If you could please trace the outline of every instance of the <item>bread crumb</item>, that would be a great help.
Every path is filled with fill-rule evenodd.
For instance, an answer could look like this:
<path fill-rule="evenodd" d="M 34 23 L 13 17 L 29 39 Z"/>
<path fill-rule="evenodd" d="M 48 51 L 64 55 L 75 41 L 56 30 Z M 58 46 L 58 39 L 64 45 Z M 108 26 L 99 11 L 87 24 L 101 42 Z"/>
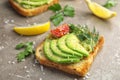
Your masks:
<path fill-rule="evenodd" d="M 11 61 L 8 61 L 8 64 L 11 64 Z"/>
<path fill-rule="evenodd" d="M 26 70 L 26 73 L 29 73 L 31 71 Z"/>
<path fill-rule="evenodd" d="M 30 75 L 25 76 L 28 78 L 30 78 Z"/>
<path fill-rule="evenodd" d="M 0 46 L 0 50 L 2 50 L 4 47 L 5 46 Z"/>
<path fill-rule="evenodd" d="M 13 64 L 15 64 L 14 60 L 12 63 Z"/>
<path fill-rule="evenodd" d="M 24 66 L 24 69 L 27 69 L 27 66 Z"/>
<path fill-rule="evenodd" d="M 39 78 L 39 80 L 42 80 L 42 78 Z"/>

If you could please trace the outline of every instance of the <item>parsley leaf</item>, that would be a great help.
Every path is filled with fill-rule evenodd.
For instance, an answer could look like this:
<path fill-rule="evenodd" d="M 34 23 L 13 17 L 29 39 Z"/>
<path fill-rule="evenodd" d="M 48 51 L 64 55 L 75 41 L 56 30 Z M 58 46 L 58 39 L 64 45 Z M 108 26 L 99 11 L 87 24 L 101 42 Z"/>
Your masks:
<path fill-rule="evenodd" d="M 55 12 L 61 10 L 62 8 L 60 4 L 55 4 L 51 6 L 47 9 L 54 11 L 52 12 Z"/>
<path fill-rule="evenodd" d="M 73 17 L 74 15 L 74 8 L 71 6 L 67 5 L 65 6 L 63 11 L 65 16 L 68 16 Z"/>
<path fill-rule="evenodd" d="M 116 0 L 107 0 L 107 1 L 103 6 L 109 9 L 115 6 L 116 6 L 117 2 Z"/>
<path fill-rule="evenodd" d="M 50 19 L 56 27 L 58 25 L 64 20 L 65 15 L 66 16 L 72 17 L 76 14 L 73 12 L 75 12 L 74 8 L 72 6 L 66 5 L 63 9 L 60 4 L 54 4 L 54 5 L 49 7 L 49 10 L 51 10 L 55 12 L 55 14 L 54 15 L 50 17 Z"/>
<path fill-rule="evenodd" d="M 25 51 L 30 52 L 28 53 L 33 53 L 33 47 L 31 46 L 27 46 L 25 49 Z"/>
<path fill-rule="evenodd" d="M 50 17 L 50 19 L 53 23 L 55 26 L 56 26 L 61 23 L 62 20 L 63 22 L 64 18 L 64 17 L 62 13 L 58 13 Z"/>
<path fill-rule="evenodd" d="M 20 62 L 25 58 L 25 54 L 24 56 L 25 52 L 24 51 L 20 52 L 17 56 L 17 60 Z"/>
<path fill-rule="evenodd" d="M 21 44 L 16 45 L 16 49 L 18 50 L 24 47 L 24 43 L 19 43 Z"/>
<path fill-rule="evenodd" d="M 25 43 L 21 43 L 17 45 L 16 46 L 17 51 L 18 50 L 24 48 L 25 48 L 23 52 L 22 50 L 18 55 L 17 53 L 17 58 L 18 62 L 20 62 L 28 56 L 32 54 L 33 52 L 34 54 L 33 46 L 33 42 L 27 42 Z"/>

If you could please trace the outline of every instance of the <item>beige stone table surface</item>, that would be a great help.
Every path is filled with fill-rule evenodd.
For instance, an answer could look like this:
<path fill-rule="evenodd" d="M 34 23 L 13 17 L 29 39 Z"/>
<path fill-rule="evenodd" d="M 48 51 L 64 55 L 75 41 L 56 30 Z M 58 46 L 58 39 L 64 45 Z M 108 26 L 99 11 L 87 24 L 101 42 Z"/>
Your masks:
<path fill-rule="evenodd" d="M 91 28 L 95 27 L 99 33 L 105 37 L 105 43 L 102 49 L 96 57 L 88 73 L 85 77 L 80 77 L 71 75 L 58 70 L 57 70 L 43 66 L 40 64 L 38 64 L 33 55 L 25 59 L 25 61 L 18 63 L 16 59 L 16 56 L 19 51 L 15 50 L 15 47 L 18 43 L 23 42 L 32 41 L 35 43 L 35 47 L 45 38 L 48 33 L 40 34 L 42 35 L 32 36 L 21 36 L 13 32 L 13 27 L 16 26 L 22 26 L 37 23 L 43 23 L 49 20 L 49 17 L 54 14 L 53 12 L 49 11 L 43 13 L 39 15 L 32 17 L 24 17 L 15 12 L 11 7 L 8 2 L 8 0 L 0 0 L 0 80 L 120 80 L 120 1 L 118 0 L 118 4 L 114 7 L 110 9 L 117 12 L 117 16 L 109 20 L 103 20 L 91 14 L 91 13 L 84 1 L 85 0 L 60 0 L 60 4 L 63 6 L 69 4 L 67 5 L 72 5 L 75 9 L 75 15 L 73 18 L 65 17 L 64 21 L 60 24 L 65 23 L 82 24 L 87 24 L 89 28 Z M 100 4 L 104 4 L 107 0 L 92 0 Z M 51 24 L 51 28 L 53 28 L 53 24 Z"/>

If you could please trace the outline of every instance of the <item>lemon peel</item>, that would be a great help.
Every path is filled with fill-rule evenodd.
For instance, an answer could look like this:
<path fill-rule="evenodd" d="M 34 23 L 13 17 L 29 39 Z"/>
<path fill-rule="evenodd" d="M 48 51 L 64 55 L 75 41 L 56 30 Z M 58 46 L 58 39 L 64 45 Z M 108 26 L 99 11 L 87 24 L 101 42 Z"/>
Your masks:
<path fill-rule="evenodd" d="M 117 15 L 117 13 L 106 8 L 96 3 L 91 1 L 92 0 L 85 0 L 87 4 L 89 9 L 90 9 L 93 14 L 100 18 L 105 19 L 109 19 Z"/>
<path fill-rule="evenodd" d="M 33 35 L 37 35 L 45 32 L 49 30 L 50 26 L 50 22 L 49 21 L 47 22 L 42 24 L 38 24 L 29 26 L 24 27 L 26 26 L 22 27 L 17 27 L 17 26 L 12 29 L 17 33 L 21 35 L 26 35 L 30 36 Z"/>

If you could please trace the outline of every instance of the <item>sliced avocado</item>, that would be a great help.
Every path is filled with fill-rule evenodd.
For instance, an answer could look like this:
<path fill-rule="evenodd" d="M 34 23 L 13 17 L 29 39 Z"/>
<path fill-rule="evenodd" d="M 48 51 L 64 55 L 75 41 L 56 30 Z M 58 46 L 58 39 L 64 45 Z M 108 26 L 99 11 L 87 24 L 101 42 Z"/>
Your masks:
<path fill-rule="evenodd" d="M 71 49 L 83 54 L 84 56 L 88 56 L 89 54 L 89 52 L 81 45 L 79 39 L 75 36 L 77 35 L 75 35 L 71 33 L 71 34 L 68 35 L 66 39 L 66 45 Z"/>
<path fill-rule="evenodd" d="M 81 60 L 83 58 L 83 54 L 80 53 L 73 50 L 68 47 L 67 48 L 66 42 L 67 41 L 65 41 L 67 37 L 67 36 L 70 34 L 66 35 L 58 39 L 57 43 L 60 50 L 62 50 L 62 51 L 70 54 L 73 55 L 78 56 Z"/>
<path fill-rule="evenodd" d="M 53 53 L 53 54 L 57 55 L 61 57 L 68 57 L 66 58 L 74 57 L 78 57 L 74 55 L 73 55 L 63 52 L 58 48 L 57 44 L 57 40 L 52 40 L 50 43 L 50 47 Z"/>
<path fill-rule="evenodd" d="M 35 8 L 36 7 L 46 4 L 48 4 L 54 0 L 14 0 L 21 5 L 23 7 L 27 9 Z"/>
<path fill-rule="evenodd" d="M 43 50 L 46 57 L 47 58 L 51 61 L 58 63 L 65 64 L 78 62 L 81 60 L 78 58 L 65 58 L 58 56 L 54 55 L 50 48 L 50 41 L 52 40 L 46 39 L 46 41 L 44 43 Z"/>
<path fill-rule="evenodd" d="M 82 45 L 89 53 L 93 50 L 90 44 L 85 43 L 87 42 L 83 42 L 81 43 Z"/>
<path fill-rule="evenodd" d="M 42 1 L 42 0 L 29 0 L 29 1 L 33 2 L 37 2 Z M 47 0 L 43 0 L 44 1 L 45 1 Z"/>
<path fill-rule="evenodd" d="M 35 2 L 27 1 L 23 1 L 19 4 L 23 4 L 35 6 L 39 6 L 44 4 L 44 2 Z"/>

